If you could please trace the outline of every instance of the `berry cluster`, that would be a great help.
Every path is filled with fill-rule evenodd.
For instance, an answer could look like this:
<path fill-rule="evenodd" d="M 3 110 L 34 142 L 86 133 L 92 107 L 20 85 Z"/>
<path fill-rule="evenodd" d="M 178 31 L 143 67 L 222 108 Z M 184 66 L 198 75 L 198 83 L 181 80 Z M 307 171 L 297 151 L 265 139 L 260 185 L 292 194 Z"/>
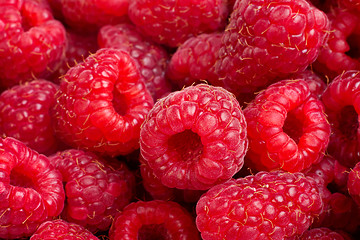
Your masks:
<path fill-rule="evenodd" d="M 28 239 L 193 240 L 306 240 L 312 239 L 351 240 L 360 239 L 360 0 L 62 0 L 0 0 L 0 239 Z"/>

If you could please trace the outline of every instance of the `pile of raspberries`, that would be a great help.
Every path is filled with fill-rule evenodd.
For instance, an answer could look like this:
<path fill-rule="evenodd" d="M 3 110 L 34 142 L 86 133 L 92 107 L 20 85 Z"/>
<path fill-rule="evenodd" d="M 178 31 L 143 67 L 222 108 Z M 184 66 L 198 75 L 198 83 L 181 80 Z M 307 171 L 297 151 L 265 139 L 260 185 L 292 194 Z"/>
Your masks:
<path fill-rule="evenodd" d="M 0 239 L 61 240 L 320 240 L 355 240 L 360 238 L 360 0 L 0 0 Z"/>

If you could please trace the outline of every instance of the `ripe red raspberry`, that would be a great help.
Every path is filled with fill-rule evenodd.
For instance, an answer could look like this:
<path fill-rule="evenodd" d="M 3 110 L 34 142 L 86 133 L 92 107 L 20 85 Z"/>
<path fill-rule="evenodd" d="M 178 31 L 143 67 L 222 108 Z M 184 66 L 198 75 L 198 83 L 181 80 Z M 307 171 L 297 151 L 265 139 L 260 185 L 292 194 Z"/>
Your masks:
<path fill-rule="evenodd" d="M 15 4 L 0 2 L 0 86 L 9 87 L 16 85 L 20 82 L 23 82 L 37 78 L 45 78 L 58 68 L 59 62 L 64 52 L 66 43 L 65 29 L 61 23 L 53 19 L 50 8 L 45 0 L 25 0 L 19 1 Z"/>
<path fill-rule="evenodd" d="M 167 77 L 180 88 L 204 81 L 208 81 L 211 85 L 221 86 L 222 83 L 215 72 L 214 66 L 221 43 L 222 33 L 216 33 L 203 34 L 187 39 L 176 51 L 172 56 L 167 69 Z"/>
<path fill-rule="evenodd" d="M 263 170 L 282 169 L 293 172 L 300 171 L 311 166 L 313 163 L 317 163 L 321 160 L 328 145 L 331 129 L 325 115 L 323 105 L 319 99 L 311 94 L 308 84 L 302 79 L 295 80 L 283 80 L 273 84 L 263 91 L 259 93 L 253 101 L 244 109 L 244 114 L 248 125 L 249 151 L 246 156 L 256 170 Z"/>
<path fill-rule="evenodd" d="M 329 24 L 326 15 L 305 0 L 274 1 L 272 0 L 244 0 L 242 1 L 236 1 L 229 23 L 222 38 L 222 42 L 215 67 L 215 69 L 223 81 L 226 88 L 236 95 L 252 92 L 263 88 L 276 80 L 277 76 L 283 78 L 293 73 L 304 70 L 317 58 L 320 47 L 324 44 L 327 37 L 327 32 Z"/>
<path fill-rule="evenodd" d="M 127 14 L 130 0 L 61 0 L 61 10 L 63 18 L 67 25 L 76 30 L 82 32 L 96 32 L 102 26 L 109 24 L 116 24 L 125 22 L 129 22 Z"/>
<path fill-rule="evenodd" d="M 0 238 L 5 239 L 12 239 L 31 236 L 36 230 L 40 224 L 49 218 L 58 216 L 63 209 L 65 196 L 63 188 L 61 174 L 51 165 L 48 158 L 27 147 L 24 143 L 9 137 L 0 140 L 0 190 L 1 199 L 0 204 L 0 222 L 2 227 L 0 229 Z"/>
<path fill-rule="evenodd" d="M 79 150 L 69 149 L 50 156 L 50 162 L 62 173 L 66 196 L 65 207 L 61 216 L 68 221 L 73 222 L 85 227 L 93 232 L 100 230 L 105 231 L 109 229 L 113 219 L 118 211 L 122 210 L 132 199 L 134 195 L 135 182 L 135 178 L 132 172 L 130 172 L 125 164 L 114 159 L 105 160 L 90 152 L 86 152 Z"/>
<path fill-rule="evenodd" d="M 57 220 L 47 221 L 41 224 L 34 234 L 31 236 L 30 240 L 42 240 L 46 239 L 61 240 L 98 240 L 98 238 L 92 234 L 92 233 L 81 226 L 74 223 L 67 222 L 61 219 L 55 219 Z"/>
<path fill-rule="evenodd" d="M 134 25 L 128 24 L 120 24 L 116 25 L 107 25 L 101 28 L 98 34 L 98 43 L 101 48 L 115 48 L 123 50 L 129 53 L 133 58 L 137 60 L 138 66 L 141 74 L 144 78 L 146 86 L 155 100 L 168 94 L 171 90 L 171 85 L 165 77 L 165 70 L 167 66 L 169 57 L 166 50 L 159 45 L 156 44 L 144 37 L 139 33 Z"/>
<path fill-rule="evenodd" d="M 196 207 L 196 223 L 201 235 L 204 240 L 242 239 L 286 239 L 300 235 L 308 229 L 314 218 L 322 212 L 323 203 L 315 181 L 301 173 L 292 173 L 280 171 L 274 171 L 270 172 L 260 172 L 255 175 L 250 175 L 243 178 L 234 179 L 218 185 L 208 190 L 199 200 Z"/>
<path fill-rule="evenodd" d="M 322 227 L 323 228 L 318 228 L 310 229 L 304 232 L 304 234 L 298 239 L 301 240 L 343 240 L 347 239 L 345 238 L 339 233 L 328 228 Z"/>
<path fill-rule="evenodd" d="M 327 85 L 324 80 L 324 79 L 321 78 L 320 75 L 310 70 L 304 70 L 306 71 L 296 73 L 290 76 L 291 79 L 303 79 L 308 83 L 310 91 L 316 96 L 320 98 L 322 94 L 325 90 L 327 86 Z"/>
<path fill-rule="evenodd" d="M 21 85 L 17 85 L 1 93 L 0 98 L 0 132 L 2 135 L 15 138 L 21 141 L 34 150 L 40 153 L 47 154 L 54 153 L 58 148 L 59 141 L 56 138 L 51 124 L 50 109 L 55 102 L 54 96 L 58 88 L 59 87 L 50 81 L 38 79 Z"/>
<path fill-rule="evenodd" d="M 153 105 L 153 100 L 150 94 L 146 88 L 143 80 L 136 66 L 135 62 L 128 53 L 120 50 L 102 48 L 79 64 L 70 69 L 61 81 L 60 88 L 55 96 L 56 102 L 53 111 L 54 127 L 57 134 L 63 141 L 71 146 L 93 151 L 112 156 L 123 154 L 127 154 L 139 148 L 139 143 L 140 127 Z"/>
<path fill-rule="evenodd" d="M 325 155 L 319 163 L 311 165 L 309 168 L 305 169 L 302 171 L 306 176 L 310 176 L 311 177 L 317 182 L 326 186 L 332 182 L 334 181 L 335 176 L 335 161 L 336 161 L 333 157 Z"/>
<path fill-rule="evenodd" d="M 360 148 L 358 112 L 360 112 L 360 100 L 359 96 L 360 88 L 360 78 L 359 71 L 352 70 L 343 73 L 334 79 L 328 86 L 322 96 L 322 101 L 325 106 L 325 110 L 332 128 L 332 132 L 329 145 L 327 151 L 345 167 L 354 167 L 359 160 Z"/>
<path fill-rule="evenodd" d="M 347 187 L 350 195 L 359 206 L 360 206 L 360 162 L 358 162 L 351 170 L 348 176 Z"/>
<path fill-rule="evenodd" d="M 111 240 L 146 239 L 162 239 L 181 240 L 185 239 L 200 240 L 199 232 L 196 228 L 193 218 L 187 210 L 177 203 L 170 201 L 153 200 L 145 202 L 141 201 L 131 203 L 125 207 L 123 211 L 118 214 L 110 230 L 109 236 Z"/>
<path fill-rule="evenodd" d="M 344 71 L 357 69 L 360 70 L 359 51 L 360 46 L 359 43 L 360 25 L 358 24 L 360 20 L 359 15 L 343 8 L 336 7 L 331 9 L 331 11 L 328 15 L 331 26 L 329 38 L 320 51 L 320 53 L 316 61 L 313 65 L 313 68 L 317 71 L 327 76 L 332 79 Z"/>
<path fill-rule="evenodd" d="M 221 29 L 225 26 L 228 13 L 227 2 L 223 0 L 207 0 L 203 1 L 195 0 L 186 1 L 168 0 L 134 0 L 130 2 L 128 11 L 129 17 L 134 24 L 138 27 L 140 31 L 158 43 L 167 45 L 171 47 L 179 47 L 183 42 L 189 38 L 197 35 L 203 33 L 213 32 Z"/>
<path fill-rule="evenodd" d="M 148 115 L 142 127 L 140 137 L 140 149 L 143 157 L 155 174 L 165 186 L 173 188 L 199 190 L 204 190 L 229 179 L 240 170 L 244 162 L 244 157 L 248 144 L 245 119 L 239 104 L 232 94 L 220 87 L 215 87 L 204 84 L 194 85 L 179 91 L 173 92 L 158 101 Z"/>

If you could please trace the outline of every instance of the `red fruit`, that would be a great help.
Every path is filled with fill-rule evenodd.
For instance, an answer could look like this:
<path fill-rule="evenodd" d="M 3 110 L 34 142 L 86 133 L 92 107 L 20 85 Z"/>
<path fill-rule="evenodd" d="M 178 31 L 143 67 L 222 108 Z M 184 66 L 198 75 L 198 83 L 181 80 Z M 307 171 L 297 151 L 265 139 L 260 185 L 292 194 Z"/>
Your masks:
<path fill-rule="evenodd" d="M 4 1 L 0 2 L 0 84 L 4 87 L 11 87 L 19 83 L 39 78 L 45 78 L 58 68 L 60 60 L 64 52 L 66 42 L 65 29 L 61 23 L 53 19 L 50 8 L 45 0 L 22 0 L 14 4 Z"/>
<path fill-rule="evenodd" d="M 139 70 L 145 81 L 145 85 L 153 97 L 154 101 L 168 94 L 171 90 L 171 85 L 165 77 L 165 70 L 167 66 L 169 57 L 165 49 L 144 37 L 137 31 L 136 27 L 130 24 L 119 24 L 117 25 L 107 25 L 101 28 L 98 34 L 98 43 L 101 48 L 115 48 L 123 50 L 129 53 L 137 62 Z"/>
<path fill-rule="evenodd" d="M 232 94 L 220 87 L 215 87 L 204 84 L 194 85 L 179 91 L 173 92 L 158 101 L 148 115 L 142 127 L 140 137 L 140 149 L 143 157 L 155 174 L 165 186 L 172 188 L 200 190 L 205 190 L 217 184 L 228 180 L 243 167 L 245 153 L 248 145 L 245 120 L 240 106 Z"/>
<path fill-rule="evenodd" d="M 221 43 L 222 33 L 216 33 L 203 34 L 187 39 L 182 45 L 178 47 L 176 51 L 172 56 L 167 69 L 167 77 L 175 84 L 179 87 L 189 86 L 195 83 L 200 83 L 206 81 L 213 85 L 221 86 L 222 84 L 215 72 L 214 66 Z"/>
<path fill-rule="evenodd" d="M 322 94 L 325 90 L 327 86 L 327 85 L 324 80 L 320 77 L 320 75 L 310 70 L 304 70 L 303 72 L 299 72 L 294 74 L 290 76 L 290 78 L 295 80 L 298 79 L 302 79 L 308 83 L 310 91 L 316 96 L 320 98 Z"/>
<path fill-rule="evenodd" d="M 309 168 L 303 170 L 302 172 L 307 176 L 313 177 L 315 181 L 326 186 L 330 183 L 334 181 L 335 176 L 335 162 L 336 160 L 330 156 L 325 155 L 319 163 L 311 165 Z"/>
<path fill-rule="evenodd" d="M 68 221 L 73 222 L 85 227 L 92 232 L 108 230 L 117 212 L 122 210 L 132 199 L 134 195 L 135 179 L 133 173 L 129 171 L 125 164 L 114 159 L 105 160 L 90 152 L 86 152 L 79 150 L 71 149 L 56 153 L 50 157 L 51 163 L 62 173 L 66 196 L 65 207 L 61 216 Z"/>
<path fill-rule="evenodd" d="M 17 85 L 1 93 L 0 98 L 0 131 L 2 135 L 15 138 L 21 141 L 34 150 L 40 153 L 47 154 L 54 153 L 58 148 L 59 141 L 55 137 L 51 123 L 51 119 L 49 112 L 55 101 L 54 95 L 58 88 L 58 86 L 53 83 L 46 80 L 35 80 L 21 85 Z"/>
<path fill-rule="evenodd" d="M 280 171 L 275 171 L 271 172 L 260 172 L 255 175 L 250 175 L 243 178 L 234 179 L 218 185 L 208 190 L 199 200 L 196 207 L 196 223 L 201 235 L 204 240 L 218 240 L 229 239 L 246 240 L 251 239 L 255 240 L 259 239 L 286 239 L 300 235 L 309 228 L 312 222 L 321 212 L 323 207 L 323 203 L 315 181 L 301 173 L 291 173 Z"/>
<path fill-rule="evenodd" d="M 187 210 L 177 203 L 169 201 L 154 200 L 145 202 L 140 201 L 131 203 L 125 207 L 123 211 L 118 214 L 112 226 L 109 234 L 110 240 L 147 239 L 161 239 L 182 240 L 187 239 L 196 240 L 200 240 L 199 233 L 196 228 L 193 217 L 187 211 Z"/>
<path fill-rule="evenodd" d="M 298 239 L 300 240 L 343 240 L 347 239 L 345 238 L 339 233 L 328 228 L 323 227 L 321 228 L 316 228 L 305 231 L 303 235 Z"/>
<path fill-rule="evenodd" d="M 331 131 L 329 123 L 327 121 L 323 105 L 320 100 L 311 94 L 308 84 L 303 80 L 300 79 L 296 80 L 283 80 L 270 86 L 266 89 L 258 94 L 254 100 L 245 108 L 244 113 L 248 125 L 249 147 L 249 151 L 246 156 L 255 169 L 262 170 L 282 169 L 293 172 L 300 171 L 320 161 L 323 156 L 328 144 Z"/>
<path fill-rule="evenodd" d="M 41 224 L 34 234 L 31 236 L 30 240 L 42 240 L 46 239 L 57 240 L 99 240 L 93 234 L 81 226 L 74 223 L 67 222 L 61 219 L 56 219 L 58 220 L 47 221 Z"/>
<path fill-rule="evenodd" d="M 286 77 L 290 74 L 303 71 L 317 58 L 320 48 L 326 41 L 329 24 L 326 15 L 321 11 L 310 4 L 305 0 L 273 1 L 274 0 L 244 0 L 242 1 L 236 1 L 229 23 L 222 38 L 222 42 L 215 67 L 215 69 L 221 78 L 226 88 L 238 96 L 245 93 L 251 93 L 263 88 L 280 78 Z"/>
<path fill-rule="evenodd" d="M 360 206 L 360 162 L 358 162 L 353 169 L 352 168 L 348 176 L 347 187 L 350 195 L 359 206 Z"/>
<path fill-rule="evenodd" d="M 1 198 L 0 205 L 0 223 L 2 227 L 0 229 L 0 238 L 5 239 L 13 239 L 31 236 L 36 230 L 40 224 L 49 218 L 58 216 L 63 209 L 65 196 L 62 183 L 62 178 L 60 172 L 51 165 L 48 158 L 27 147 L 21 142 L 15 139 L 9 137 L 0 140 L 0 194 Z"/>
<path fill-rule="evenodd" d="M 189 38 L 204 33 L 214 32 L 220 30 L 225 26 L 228 12 L 227 6 L 227 2 L 222 0 L 207 0 L 203 1 L 195 0 L 186 1 L 168 0 L 134 0 L 130 2 L 128 11 L 129 17 L 133 23 L 137 26 L 140 31 L 158 43 L 173 47 L 178 47 Z"/>
<path fill-rule="evenodd" d="M 71 68 L 63 78 L 61 82 L 59 91 L 55 94 L 56 102 L 53 111 L 54 127 L 57 134 L 64 142 L 75 148 L 81 148 L 86 150 L 98 152 L 102 154 L 115 156 L 116 155 L 127 154 L 139 148 L 139 143 L 140 127 L 153 105 L 153 100 L 147 89 L 134 61 L 128 53 L 120 50 L 103 48 L 99 50 L 94 54 L 89 56 L 85 61 Z"/>
<path fill-rule="evenodd" d="M 360 89 L 360 78 L 359 71 L 351 70 L 353 71 L 346 71 L 334 79 L 328 86 L 322 96 L 322 101 L 325 106 L 325 110 L 332 128 L 332 132 L 329 145 L 327 151 L 345 167 L 354 167 L 359 160 L 360 149 L 359 138 L 359 127 L 358 112 L 360 112 L 360 99 L 359 95 Z"/>

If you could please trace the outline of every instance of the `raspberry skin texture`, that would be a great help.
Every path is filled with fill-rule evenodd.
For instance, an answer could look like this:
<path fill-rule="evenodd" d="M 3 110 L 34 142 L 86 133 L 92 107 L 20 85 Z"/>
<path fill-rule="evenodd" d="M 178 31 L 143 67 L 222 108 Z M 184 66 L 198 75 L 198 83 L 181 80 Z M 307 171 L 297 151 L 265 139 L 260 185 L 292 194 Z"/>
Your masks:
<path fill-rule="evenodd" d="M 92 233 L 81 226 L 74 223 L 67 222 L 61 219 L 55 219 L 57 220 L 47 221 L 41 224 L 34 234 L 31 236 L 30 240 L 41 240 L 45 239 L 60 240 L 98 240 L 98 238 L 92 234 Z"/>
<path fill-rule="evenodd" d="M 214 66 L 221 43 L 221 38 L 223 33 L 216 32 L 214 33 L 206 33 L 187 39 L 182 45 L 178 47 L 176 51 L 172 56 L 167 69 L 167 77 L 176 85 L 181 88 L 185 86 L 190 86 L 195 83 L 197 84 L 204 80 L 215 86 L 221 86 L 222 82 L 218 80 L 219 78 L 215 71 Z"/>
<path fill-rule="evenodd" d="M 92 232 L 105 231 L 109 229 L 117 212 L 122 210 L 133 199 L 135 188 L 135 176 L 127 167 L 124 163 L 111 158 L 107 159 L 102 158 L 91 152 L 86 152 L 81 150 L 69 149 L 55 154 L 49 157 L 51 162 L 62 174 L 65 190 L 66 198 L 64 210 L 61 214 L 62 218 L 68 221 L 76 223 L 86 228 Z"/>
<path fill-rule="evenodd" d="M 99 31 L 98 36 L 98 43 L 101 48 L 115 48 L 123 50 L 129 53 L 133 58 L 137 60 L 138 66 L 141 74 L 144 78 L 147 89 L 149 90 L 155 101 L 171 92 L 172 87 L 165 76 L 165 72 L 169 59 L 168 53 L 164 48 L 141 35 L 133 24 L 123 24 L 103 26 Z"/>
<path fill-rule="evenodd" d="M 347 187 L 350 195 L 359 206 L 360 206 L 360 164 L 359 162 L 354 166 L 356 167 L 352 168 L 348 176 Z"/>
<path fill-rule="evenodd" d="M 153 239 L 192 240 L 200 240 L 200 234 L 196 228 L 193 216 L 184 208 L 181 205 L 171 201 L 154 200 L 152 201 L 140 201 L 131 203 L 125 207 L 123 211 L 118 214 L 110 230 L 109 234 L 110 240 L 147 239 Z"/>
<path fill-rule="evenodd" d="M 359 125 L 358 114 L 360 111 L 360 100 L 359 95 L 360 89 L 359 85 L 360 79 L 359 71 L 355 70 L 351 70 L 343 73 L 335 78 L 328 86 L 323 94 L 321 99 L 325 106 L 325 111 L 332 128 L 332 133 L 327 151 L 331 155 L 346 167 L 354 167 L 357 162 L 359 161 L 358 156 L 360 154 L 359 141 L 359 130 L 358 132 Z"/>
<path fill-rule="evenodd" d="M 333 7 L 329 13 L 327 14 L 330 22 L 330 32 L 328 40 L 320 50 L 319 56 L 313 65 L 314 70 L 322 74 L 326 75 L 331 79 L 347 70 L 360 70 L 360 62 L 357 55 L 359 38 L 356 36 L 360 34 L 360 27 L 358 23 L 360 20 L 359 15 L 342 7 Z"/>
<path fill-rule="evenodd" d="M 194 85 L 179 91 L 172 92 L 168 96 L 157 101 L 147 117 L 142 127 L 140 135 L 140 147 L 141 155 L 156 175 L 166 187 L 193 190 L 204 190 L 229 179 L 242 168 L 248 144 L 245 118 L 238 102 L 231 93 L 220 87 L 216 87 L 205 84 Z"/>
<path fill-rule="evenodd" d="M 322 79 L 321 75 L 311 70 L 308 70 L 308 69 L 301 72 L 296 73 L 290 76 L 291 79 L 303 79 L 308 83 L 310 91 L 316 96 L 320 98 L 322 94 L 325 90 L 327 86 L 324 79 Z"/>
<path fill-rule="evenodd" d="M 208 0 L 204 1 L 194 0 L 184 1 L 170 0 L 134 0 L 129 3 L 128 15 L 130 19 L 138 28 L 142 33 L 158 43 L 171 47 L 178 47 L 189 38 L 204 33 L 209 33 L 221 30 L 225 27 L 228 13 L 227 2 L 222 0 Z"/>
<path fill-rule="evenodd" d="M 113 156 L 127 154 L 139 148 L 140 127 L 153 105 L 153 100 L 150 94 L 146 88 L 143 80 L 136 66 L 135 62 L 128 53 L 117 49 L 112 49 L 102 48 L 79 64 L 70 69 L 61 81 L 60 87 L 55 96 L 56 102 L 52 112 L 55 132 L 64 142 L 71 146 L 89 151 L 97 152 L 101 154 Z"/>
<path fill-rule="evenodd" d="M 304 234 L 298 239 L 301 240 L 343 240 L 347 239 L 345 238 L 339 233 L 328 228 L 322 227 L 323 228 L 318 228 L 310 229 L 304 232 Z"/>
<path fill-rule="evenodd" d="M 0 192 L 1 198 L 0 209 L 1 219 L 0 238 L 5 239 L 14 239 L 24 237 L 30 237 L 36 230 L 40 224 L 52 217 L 58 216 L 63 209 L 65 196 L 60 172 L 51 165 L 49 160 L 46 156 L 42 155 L 31 149 L 21 142 L 11 137 L 0 139 L 1 156 L 0 169 Z"/>
<path fill-rule="evenodd" d="M 0 133 L 4 136 L 12 137 L 18 139 L 32 149 L 40 153 L 48 155 L 54 153 L 58 148 L 59 142 L 55 136 L 51 123 L 50 110 L 55 102 L 54 96 L 58 88 L 57 85 L 49 81 L 42 79 L 38 79 L 21 85 L 17 85 L 9 89 L 2 92 L 0 96 Z"/>
<path fill-rule="evenodd" d="M 301 79 L 294 80 L 283 80 L 273 84 L 258 94 L 252 102 L 244 109 L 244 113 L 248 126 L 249 150 L 246 157 L 256 170 L 266 170 L 281 169 L 292 172 L 300 171 L 309 167 L 313 164 L 318 163 L 324 155 L 328 145 L 331 131 L 330 125 L 327 120 L 322 102 L 318 98 L 311 94 L 308 83 Z"/>
<path fill-rule="evenodd" d="M 317 58 L 320 48 L 325 42 L 328 35 L 329 23 L 326 14 L 313 6 L 305 0 L 274 1 L 272 0 L 246 0 L 236 2 L 227 27 L 222 38 L 222 45 L 220 48 L 215 66 L 215 70 L 222 80 L 225 87 L 237 96 L 244 93 L 255 92 L 275 82 L 277 78 L 286 78 L 291 74 L 305 70 Z"/>
<path fill-rule="evenodd" d="M 80 32 L 97 32 L 99 29 L 101 27 L 108 24 L 117 24 L 125 22 L 130 22 L 127 15 L 129 4 L 129 0 L 60 0 L 61 4 L 61 10 L 64 21 L 68 26 L 73 29 Z"/>
<path fill-rule="evenodd" d="M 336 161 L 333 157 L 326 155 L 321 159 L 321 161 L 320 162 L 316 164 L 312 164 L 309 168 L 305 169 L 302 171 L 306 176 L 310 176 L 311 177 L 317 182 L 326 186 L 335 180 L 335 161 Z"/>
<path fill-rule="evenodd" d="M 211 240 L 234 239 L 240 240 L 251 239 L 255 240 L 260 239 L 290 239 L 300 235 L 309 228 L 314 218 L 322 212 L 323 204 L 320 193 L 314 180 L 299 172 L 295 173 L 291 173 L 278 170 L 269 172 L 262 171 L 254 175 L 249 175 L 243 178 L 233 179 L 209 189 L 206 193 L 202 195 L 196 206 L 196 225 L 201 234 L 203 240 Z"/>
<path fill-rule="evenodd" d="M 66 36 L 64 27 L 59 21 L 54 20 L 50 9 L 46 1 L 25 0 L 19 1 L 17 5 L 13 4 L 0 3 L 0 85 L 6 88 L 14 86 L 21 82 L 29 81 L 38 78 L 46 78 L 59 67 L 59 62 L 64 53 L 66 45 Z"/>

